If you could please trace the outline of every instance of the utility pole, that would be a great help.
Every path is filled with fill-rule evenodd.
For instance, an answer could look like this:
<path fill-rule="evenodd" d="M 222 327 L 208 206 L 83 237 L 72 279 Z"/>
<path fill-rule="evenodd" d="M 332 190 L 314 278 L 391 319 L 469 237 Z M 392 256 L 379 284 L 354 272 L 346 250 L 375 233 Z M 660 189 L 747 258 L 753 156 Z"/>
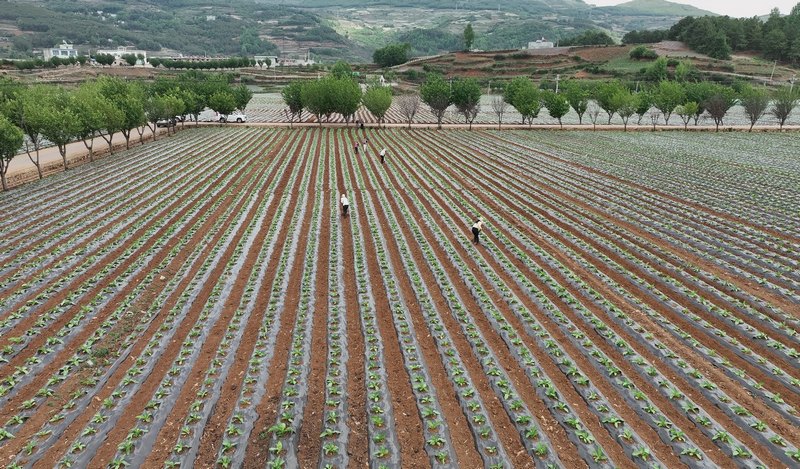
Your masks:
<path fill-rule="evenodd" d="M 555 93 L 558 94 L 559 88 L 559 86 L 560 74 L 557 74 L 556 79 L 556 86 Z"/>
<path fill-rule="evenodd" d="M 794 92 L 793 91 L 793 86 L 795 82 L 796 78 L 797 74 L 793 75 L 791 79 L 789 80 L 790 84 L 790 93 Z"/>
<path fill-rule="evenodd" d="M 774 74 L 776 68 L 777 62 L 777 60 L 775 60 L 773 66 L 772 72 L 770 76 L 770 82 L 774 81 L 773 80 Z"/>

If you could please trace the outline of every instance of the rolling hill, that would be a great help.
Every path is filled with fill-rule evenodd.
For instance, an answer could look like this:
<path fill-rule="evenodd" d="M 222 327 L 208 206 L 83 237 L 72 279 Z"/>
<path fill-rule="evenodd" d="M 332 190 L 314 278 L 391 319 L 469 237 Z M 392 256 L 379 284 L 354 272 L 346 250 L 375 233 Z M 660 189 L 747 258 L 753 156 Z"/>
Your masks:
<path fill-rule="evenodd" d="M 50 47 L 64 40 L 74 43 L 85 54 L 95 49 L 129 45 L 158 54 L 213 55 L 263 54 L 301 57 L 310 51 L 318 60 L 369 61 L 373 50 L 390 42 L 407 41 L 413 45 L 415 55 L 425 55 L 454 49 L 466 24 L 471 23 L 477 32 L 475 47 L 486 50 L 522 48 L 529 41 L 543 36 L 556 41 L 590 29 L 603 29 L 619 39 L 628 30 L 669 26 L 685 15 L 700 15 L 708 12 L 661 0 L 637 0 L 615 7 L 594 8 L 581 0 L 507 0 L 493 5 L 475 0 L 443 1 L 423 0 L 36 0 L 24 2 L 3 2 L 0 14 L 0 55 L 7 57 L 27 57 L 34 49 Z"/>

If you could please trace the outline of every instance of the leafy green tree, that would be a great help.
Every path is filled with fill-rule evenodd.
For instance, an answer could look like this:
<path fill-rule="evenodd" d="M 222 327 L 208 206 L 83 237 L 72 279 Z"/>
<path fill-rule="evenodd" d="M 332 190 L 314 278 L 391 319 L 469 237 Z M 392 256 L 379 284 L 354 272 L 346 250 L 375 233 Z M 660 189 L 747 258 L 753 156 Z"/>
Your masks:
<path fill-rule="evenodd" d="M 544 93 L 543 100 L 550 116 L 557 119 L 561 128 L 563 128 L 562 119 L 569 111 L 570 105 L 566 97 L 562 94 L 558 94 L 548 91 Z"/>
<path fill-rule="evenodd" d="M 463 35 L 465 47 L 467 51 L 471 50 L 475 37 L 475 33 L 471 24 L 472 23 L 468 23 L 464 30 Z"/>
<path fill-rule="evenodd" d="M 678 114 L 684 124 L 685 131 L 688 127 L 688 124 L 695 114 L 696 114 L 699 107 L 698 103 L 691 101 L 680 105 L 675 108 L 675 114 Z"/>
<path fill-rule="evenodd" d="M 668 61 L 665 57 L 658 57 L 650 66 L 646 68 L 644 76 L 646 80 L 653 82 L 660 82 L 668 79 L 668 75 L 667 65 Z"/>
<path fill-rule="evenodd" d="M 146 98 L 143 103 L 144 114 L 145 114 L 147 125 L 152 131 L 154 142 L 157 138 L 157 121 L 166 119 L 172 116 L 167 116 L 166 109 L 163 97 L 152 89 L 150 89 Z"/>
<path fill-rule="evenodd" d="M 599 30 L 588 30 L 576 36 L 566 38 L 560 41 L 560 45 L 565 46 L 596 45 L 613 45 L 614 41 L 606 32 Z"/>
<path fill-rule="evenodd" d="M 362 93 L 360 86 L 356 81 L 350 78 L 344 78 L 340 79 L 333 79 L 329 88 L 332 93 L 332 98 L 334 105 L 334 112 L 341 114 L 345 119 L 346 124 L 349 125 L 349 123 L 357 111 L 361 103 Z"/>
<path fill-rule="evenodd" d="M 784 31 L 777 29 L 773 29 L 766 34 L 764 38 L 764 56 L 769 59 L 776 60 L 781 60 L 788 46 L 788 42 Z"/>
<path fill-rule="evenodd" d="M 107 136 L 103 136 L 107 143 L 110 151 L 112 150 L 112 137 L 117 132 L 121 132 L 126 140 L 126 148 L 130 147 L 130 135 L 132 130 L 146 124 L 145 116 L 143 107 L 144 91 L 140 83 L 128 83 L 116 77 L 101 77 L 97 81 L 101 94 L 112 102 L 116 108 L 121 111 L 123 118 L 117 127 L 115 122 L 109 122 L 106 131 Z"/>
<path fill-rule="evenodd" d="M 95 57 L 95 61 L 99 64 L 104 66 L 113 64 L 115 60 L 115 56 L 110 54 L 97 54 Z"/>
<path fill-rule="evenodd" d="M 779 122 L 781 130 L 786 121 L 794 109 L 798 104 L 799 96 L 798 92 L 790 87 L 783 86 L 779 88 L 774 92 L 772 97 L 773 101 L 772 107 L 770 110 L 771 113 Z"/>
<path fill-rule="evenodd" d="M 325 116 L 327 122 L 330 120 L 330 116 L 336 111 L 336 104 L 333 99 L 333 82 L 336 80 L 331 75 L 319 80 L 313 80 L 303 83 L 301 94 L 301 99 L 303 104 L 308 111 L 315 116 L 320 126 L 322 123 L 322 117 Z"/>
<path fill-rule="evenodd" d="M 452 103 L 452 96 L 449 84 L 438 74 L 429 74 L 425 81 L 420 88 L 420 95 L 423 102 L 428 105 L 431 111 L 437 119 L 437 125 L 438 129 L 442 129 L 442 120 L 445 112 Z"/>
<path fill-rule="evenodd" d="M 229 91 L 217 91 L 209 98 L 209 107 L 220 115 L 227 116 L 237 109 L 237 102 L 234 94 Z"/>
<path fill-rule="evenodd" d="M 695 83 L 689 83 L 685 85 L 686 101 L 698 103 L 697 113 L 694 116 L 694 124 L 697 125 L 700 117 L 706 110 L 705 105 L 709 98 L 713 95 L 716 90 L 715 85 L 709 82 L 699 82 Z"/>
<path fill-rule="evenodd" d="M 665 80 L 660 82 L 654 91 L 653 96 L 653 105 L 663 113 L 667 126 L 670 118 L 676 106 L 684 102 L 686 98 L 685 92 L 683 86 L 677 82 L 667 81 Z"/>
<path fill-rule="evenodd" d="M 202 112 L 206 105 L 201 96 L 189 86 L 180 88 L 175 91 L 184 105 L 184 114 L 189 117 L 197 123 L 198 115 Z"/>
<path fill-rule="evenodd" d="M 392 92 L 389 87 L 373 86 L 368 89 L 364 94 L 363 99 L 363 103 L 367 110 L 378 119 L 379 126 L 381 126 L 385 115 L 392 103 Z"/>
<path fill-rule="evenodd" d="M 50 87 L 47 85 L 35 85 L 25 90 L 18 98 L 12 107 L 12 118 L 17 126 L 22 129 L 27 137 L 24 143 L 26 152 L 30 160 L 36 166 L 39 179 L 43 178 L 40 160 L 40 151 L 42 144 L 43 132 L 46 116 L 44 110 L 43 103 L 46 103 L 50 92 Z"/>
<path fill-rule="evenodd" d="M 138 59 L 136 55 L 134 54 L 124 54 L 123 53 L 122 58 L 129 66 L 133 66 L 137 64 Z"/>
<path fill-rule="evenodd" d="M 480 108 L 481 88 L 477 81 L 471 78 L 457 80 L 453 83 L 452 92 L 452 101 L 458 110 L 465 118 L 465 122 L 469 124 L 470 131 L 473 122 L 479 112 Z"/>
<path fill-rule="evenodd" d="M 580 82 L 567 82 L 564 87 L 564 95 L 572 108 L 575 111 L 579 118 L 579 124 L 582 124 L 583 116 L 587 110 L 589 101 L 589 92 Z"/>
<path fill-rule="evenodd" d="M 527 122 L 530 127 L 534 118 L 538 117 L 541 107 L 541 100 L 539 91 L 535 84 L 527 77 L 516 77 L 509 83 L 505 87 L 503 96 L 506 102 L 516 109 L 522 117 L 523 126 Z"/>
<path fill-rule="evenodd" d="M 2 181 L 2 187 L 4 191 L 8 189 L 6 176 L 10 166 L 10 163 L 22 146 L 24 137 L 23 131 L 13 124 L 7 117 L 0 115 L 0 178 Z"/>
<path fill-rule="evenodd" d="M 56 145 L 62 158 L 64 169 L 68 169 L 66 154 L 66 145 L 76 139 L 80 132 L 80 123 L 74 111 L 75 107 L 72 103 L 73 97 L 65 89 L 58 87 L 48 87 L 43 100 L 38 103 L 41 121 L 41 133 L 44 138 Z"/>
<path fill-rule="evenodd" d="M 73 100 L 74 112 L 79 124 L 78 138 L 82 139 L 89 153 L 90 161 L 93 161 L 93 149 L 94 139 L 103 135 L 110 122 L 112 127 L 122 125 L 113 122 L 121 123 L 123 119 L 122 113 L 112 102 L 102 95 L 99 87 L 96 82 L 85 82 L 75 91 Z"/>
<path fill-rule="evenodd" d="M 231 91 L 234 97 L 236 105 L 236 109 L 244 112 L 247 105 L 251 100 L 253 96 L 253 92 L 245 85 L 243 84 L 233 88 Z"/>
<path fill-rule="evenodd" d="M 638 46 L 633 48 L 629 53 L 629 57 L 633 60 L 653 60 L 658 58 L 658 54 L 654 50 L 643 45 Z"/>
<path fill-rule="evenodd" d="M 409 54 L 411 47 L 409 43 L 401 43 L 399 44 L 391 44 L 376 50 L 373 54 L 373 62 L 382 68 L 392 67 L 393 66 L 402 64 L 408 61 Z"/>
<path fill-rule="evenodd" d="M 616 81 L 609 81 L 611 82 L 606 82 L 599 85 L 595 88 L 595 95 L 594 97 L 599 107 L 608 114 L 608 119 L 607 123 L 610 124 L 613 116 L 618 110 L 617 106 L 618 102 L 614 100 L 614 96 L 622 89 L 622 85 Z"/>
<path fill-rule="evenodd" d="M 755 124 L 765 113 L 769 105 L 769 96 L 766 91 L 760 88 L 754 88 L 748 85 L 740 92 L 741 96 L 740 101 L 751 124 L 749 130 L 751 131 Z"/>
<path fill-rule="evenodd" d="M 675 69 L 675 80 L 681 83 L 694 82 L 699 81 L 700 77 L 699 73 L 697 69 L 691 62 L 685 61 L 680 61 Z"/>
<path fill-rule="evenodd" d="M 298 122 L 302 122 L 302 114 L 304 106 L 302 95 L 303 83 L 299 81 L 293 81 L 282 89 L 281 94 L 284 101 L 288 108 L 287 117 L 290 117 L 290 126 L 291 128 L 296 115 L 298 118 Z"/>
<path fill-rule="evenodd" d="M 624 125 L 624 129 L 626 132 L 628 122 L 631 116 L 636 113 L 638 96 L 632 93 L 625 87 L 619 89 L 612 99 L 615 103 L 615 107 L 617 108 L 617 112 L 622 120 Z"/>
<path fill-rule="evenodd" d="M 651 91 L 641 91 L 637 93 L 636 106 L 635 112 L 637 116 L 637 125 L 641 125 L 642 118 L 646 115 L 652 106 L 652 102 L 653 100 Z"/>
<path fill-rule="evenodd" d="M 705 101 L 704 106 L 714 120 L 716 125 L 716 131 L 718 131 L 720 126 L 723 122 L 724 117 L 728 111 L 735 103 L 735 92 L 731 88 L 720 85 L 714 85 L 714 90 L 709 98 Z"/>
<path fill-rule="evenodd" d="M 334 77 L 340 79 L 345 78 L 352 79 L 353 73 L 351 66 L 346 62 L 342 61 L 338 61 L 332 66 L 330 74 Z"/>

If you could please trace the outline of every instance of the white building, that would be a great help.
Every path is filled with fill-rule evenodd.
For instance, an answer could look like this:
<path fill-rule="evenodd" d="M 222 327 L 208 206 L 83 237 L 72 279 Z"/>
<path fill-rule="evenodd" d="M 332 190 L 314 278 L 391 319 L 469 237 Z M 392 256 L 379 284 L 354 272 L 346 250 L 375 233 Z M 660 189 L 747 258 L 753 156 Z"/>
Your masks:
<path fill-rule="evenodd" d="M 137 61 L 136 65 L 143 65 L 147 64 L 147 51 L 132 49 L 126 46 L 120 46 L 115 49 L 97 50 L 97 54 L 113 55 L 116 59 L 114 65 L 120 65 L 127 64 L 121 56 L 131 54 L 140 57 Z"/>
<path fill-rule="evenodd" d="M 49 60 L 53 57 L 63 58 L 76 57 L 79 55 L 77 50 L 73 46 L 73 45 L 64 41 L 62 43 L 52 48 L 43 49 L 43 54 L 44 60 Z"/>
<path fill-rule="evenodd" d="M 533 42 L 528 43 L 527 49 L 538 49 L 553 48 L 555 43 L 546 40 L 543 36 L 542 38 Z"/>

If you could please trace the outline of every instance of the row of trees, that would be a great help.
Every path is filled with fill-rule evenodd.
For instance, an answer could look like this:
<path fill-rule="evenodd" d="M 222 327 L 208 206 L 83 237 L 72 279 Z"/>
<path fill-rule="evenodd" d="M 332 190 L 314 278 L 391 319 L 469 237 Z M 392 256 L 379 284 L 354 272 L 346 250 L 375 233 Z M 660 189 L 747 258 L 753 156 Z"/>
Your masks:
<path fill-rule="evenodd" d="M 522 116 L 522 123 L 530 126 L 543 108 L 561 124 L 563 117 L 573 109 L 582 125 L 586 115 L 596 127 L 601 112 L 605 114 L 608 125 L 616 115 L 622 120 L 625 129 L 634 115 L 639 126 L 646 117 L 655 125 L 662 119 L 667 126 L 676 114 L 687 128 L 692 121 L 695 126 L 706 112 L 713 119 L 718 130 L 731 107 L 737 103 L 741 104 L 752 129 L 756 122 L 769 112 L 782 127 L 800 100 L 799 91 L 786 86 L 771 91 L 742 82 L 729 86 L 708 82 L 687 81 L 684 71 L 676 70 L 677 80 L 664 79 L 641 87 L 635 83 L 568 80 L 559 89 L 542 89 L 527 77 L 517 77 L 505 85 L 501 94 L 492 97 L 491 104 L 500 128 L 509 105 Z M 291 83 L 282 91 L 290 122 L 301 121 L 304 110 L 314 114 L 320 124 L 334 113 L 342 114 L 348 124 L 362 103 L 381 123 L 393 100 L 390 88 L 372 85 L 363 93 L 352 77 L 349 66 L 339 62 L 328 76 L 318 80 Z M 421 103 L 426 104 L 436 119 L 438 129 L 448 109 L 453 105 L 470 128 L 480 111 L 482 91 L 479 83 L 472 78 L 446 80 L 439 74 L 430 74 L 420 87 L 419 94 L 401 95 L 397 100 L 397 109 L 410 126 Z"/>
<path fill-rule="evenodd" d="M 582 124 L 586 114 L 595 126 L 601 111 L 606 113 L 608 125 L 615 115 L 619 116 L 625 128 L 632 117 L 636 115 L 638 125 L 646 115 L 654 125 L 662 118 L 667 125 L 674 114 L 678 115 L 686 128 L 692 120 L 696 126 L 702 114 L 707 112 L 714 121 L 718 130 L 730 108 L 738 102 L 742 105 L 752 130 L 754 124 L 768 112 L 774 116 L 782 128 L 800 98 L 800 94 L 788 86 L 771 91 L 740 82 L 734 88 L 709 82 L 686 83 L 664 80 L 653 86 L 637 91 L 629 85 L 616 81 L 595 83 L 591 82 L 569 81 L 564 84 L 559 94 L 549 90 L 540 90 L 529 78 L 517 77 L 506 86 L 502 95 L 502 102 L 496 99 L 492 104 L 501 125 L 505 104 L 513 106 L 530 125 L 543 106 L 561 125 L 561 119 L 572 107 Z"/>
<path fill-rule="evenodd" d="M 370 84 L 364 93 L 356 80 L 350 66 L 343 62 L 339 62 L 332 67 L 331 73 L 318 80 L 300 81 L 294 81 L 282 89 L 282 95 L 287 107 L 287 117 L 290 121 L 290 127 L 295 120 L 301 121 L 304 110 L 313 114 L 321 126 L 323 118 L 328 122 L 332 114 L 337 113 L 343 115 L 348 125 L 362 103 L 379 121 L 379 125 L 383 123 L 384 117 L 392 103 L 392 92 L 390 88 L 381 86 L 377 83 Z"/>
<path fill-rule="evenodd" d="M 148 61 L 154 67 L 162 66 L 166 68 L 173 69 L 213 70 L 239 68 L 255 66 L 271 66 L 271 59 L 257 60 L 247 57 L 233 57 L 201 61 L 180 60 L 154 57 L 151 57 Z"/>
<path fill-rule="evenodd" d="M 174 79 L 161 79 L 149 84 L 137 81 L 127 81 L 114 77 L 101 77 L 96 80 L 85 82 L 75 89 L 67 89 L 59 86 L 39 84 L 28 87 L 7 79 L 0 82 L 0 134 L 2 153 L 0 160 L 0 173 L 3 189 L 6 189 L 6 176 L 11 159 L 22 146 L 42 178 L 40 151 L 46 140 L 57 146 L 61 155 L 64 168 L 68 168 L 66 154 L 67 144 L 81 139 L 89 152 L 89 157 L 93 160 L 95 139 L 101 138 L 107 143 L 109 152 L 113 152 L 112 139 L 115 134 L 122 133 L 129 148 L 132 132 L 137 131 L 141 142 L 148 127 L 156 140 L 158 121 L 170 122 L 177 116 L 187 115 L 196 122 L 198 114 L 208 107 L 222 114 L 229 114 L 238 108 L 243 110 L 252 97 L 252 92 L 244 85 L 232 86 L 230 77 L 205 75 L 194 72 L 182 75 Z M 25 136 L 24 140 L 17 141 L 18 131 Z"/>
<path fill-rule="evenodd" d="M 492 97 L 491 105 L 498 118 L 498 126 L 502 126 L 502 119 L 509 105 L 522 116 L 522 123 L 530 126 L 543 108 L 562 125 L 562 118 L 572 109 L 577 115 L 581 125 L 585 115 L 596 125 L 601 112 L 605 113 L 609 125 L 614 116 L 619 116 L 625 129 L 633 116 L 637 116 L 639 126 L 647 116 L 655 126 L 661 118 L 668 125 L 673 115 L 678 115 L 686 128 L 692 120 L 696 126 L 702 114 L 708 113 L 714 121 L 718 130 L 731 107 L 738 102 L 742 105 L 752 128 L 767 112 L 773 115 L 782 127 L 800 99 L 800 94 L 791 87 L 784 87 L 771 91 L 744 83 L 738 83 L 733 87 L 707 82 L 684 82 L 664 80 L 643 89 L 619 81 L 597 82 L 567 81 L 558 92 L 552 89 L 540 89 L 530 78 L 518 77 L 505 85 L 502 94 Z M 438 75 L 430 75 L 420 88 L 420 97 L 437 119 L 439 129 L 447 109 L 453 104 L 470 126 L 480 111 L 481 89 L 474 79 L 458 79 L 448 82 Z M 401 109 L 410 124 L 413 115 L 405 112 Z"/>

